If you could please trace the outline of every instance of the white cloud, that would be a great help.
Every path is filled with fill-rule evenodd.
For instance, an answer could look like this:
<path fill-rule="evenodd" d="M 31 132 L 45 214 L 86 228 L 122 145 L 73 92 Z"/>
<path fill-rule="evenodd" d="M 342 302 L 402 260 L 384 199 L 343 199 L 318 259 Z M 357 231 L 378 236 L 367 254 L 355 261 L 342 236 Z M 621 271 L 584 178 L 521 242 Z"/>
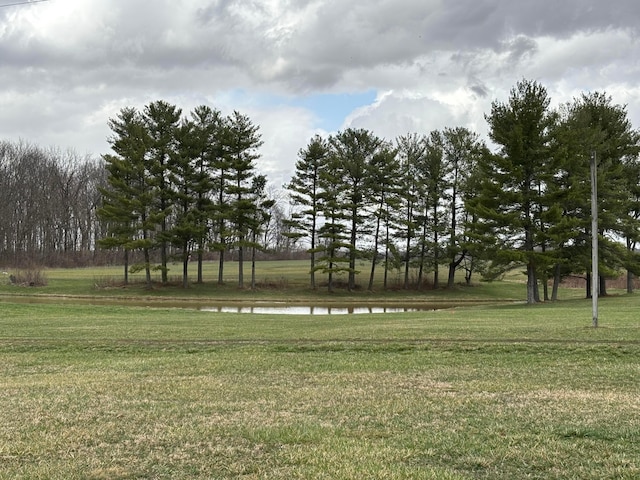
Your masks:
<path fill-rule="evenodd" d="M 451 127 L 463 126 L 484 134 L 485 128 L 483 118 L 484 109 L 477 108 L 487 102 L 478 102 L 472 90 L 462 88 L 455 91 L 444 93 L 437 92 L 433 95 L 421 94 L 414 91 L 387 92 L 378 98 L 375 104 L 357 110 L 346 119 L 344 127 L 366 128 L 389 140 L 408 133 L 428 133 L 433 130 Z"/>
<path fill-rule="evenodd" d="M 489 111 L 492 100 L 506 101 L 509 90 L 522 78 L 536 79 L 546 86 L 555 104 L 567 102 L 582 91 L 605 90 L 618 103 L 627 103 L 631 121 L 640 122 L 638 17 L 640 10 L 637 0 L 565 0 L 514 1 L 490 0 L 350 0 L 157 0 L 58 0 L 21 7 L 0 8 L 0 128 L 4 139 L 29 141 L 98 154 L 107 153 L 108 119 L 125 106 L 141 107 L 160 98 L 179 105 L 185 113 L 204 102 L 227 113 L 236 108 L 261 126 L 264 142 L 261 165 L 276 184 L 292 174 L 297 153 L 324 122 L 315 119 L 320 112 L 264 99 L 378 91 L 376 102 L 347 114 L 343 126 L 365 127 L 386 138 L 415 131 L 426 132 L 447 126 L 468 126 L 482 134 L 487 130 L 483 115 Z"/>

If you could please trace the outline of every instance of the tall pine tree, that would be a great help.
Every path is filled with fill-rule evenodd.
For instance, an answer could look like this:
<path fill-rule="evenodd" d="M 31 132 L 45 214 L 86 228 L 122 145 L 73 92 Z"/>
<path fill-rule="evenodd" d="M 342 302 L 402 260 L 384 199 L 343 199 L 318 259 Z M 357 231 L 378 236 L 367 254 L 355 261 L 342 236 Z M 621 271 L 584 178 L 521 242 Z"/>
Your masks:
<path fill-rule="evenodd" d="M 286 187 L 289 192 L 294 209 L 291 219 L 287 222 L 289 229 L 289 237 L 296 241 L 302 238 L 308 238 L 310 259 L 310 278 L 311 288 L 316 289 L 316 281 L 315 277 L 318 234 L 321 215 L 321 199 L 322 191 L 320 185 L 320 170 L 326 166 L 329 153 L 329 147 L 327 141 L 317 134 L 310 141 L 306 147 L 298 152 L 298 158 L 294 175 Z"/>
<path fill-rule="evenodd" d="M 549 260 L 539 248 L 544 239 L 544 232 L 541 227 L 541 216 L 548 203 L 545 197 L 548 183 L 553 179 L 554 169 L 550 163 L 549 134 L 556 118 L 549 108 L 550 100 L 545 87 L 534 81 L 522 80 L 511 91 L 507 103 L 493 102 L 490 115 L 486 116 L 490 128 L 489 135 L 492 141 L 500 147 L 496 154 L 485 155 L 480 162 L 481 188 L 476 197 L 468 203 L 468 208 L 478 216 L 477 233 L 483 237 L 494 264 L 525 264 L 527 276 L 527 303 L 539 302 L 538 274 Z"/>

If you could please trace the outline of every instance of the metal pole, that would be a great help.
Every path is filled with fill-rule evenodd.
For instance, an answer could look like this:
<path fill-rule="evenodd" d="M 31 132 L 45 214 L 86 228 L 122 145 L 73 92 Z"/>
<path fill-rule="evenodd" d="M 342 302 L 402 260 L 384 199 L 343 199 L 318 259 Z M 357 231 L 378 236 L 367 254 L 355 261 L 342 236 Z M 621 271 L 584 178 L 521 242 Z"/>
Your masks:
<path fill-rule="evenodd" d="M 598 309 L 599 287 L 598 256 L 598 215 L 597 192 L 597 169 L 596 154 L 594 150 L 591 155 L 591 199 L 592 221 L 591 227 L 592 239 L 592 286 L 591 290 L 592 298 L 592 327 L 598 328 Z"/>

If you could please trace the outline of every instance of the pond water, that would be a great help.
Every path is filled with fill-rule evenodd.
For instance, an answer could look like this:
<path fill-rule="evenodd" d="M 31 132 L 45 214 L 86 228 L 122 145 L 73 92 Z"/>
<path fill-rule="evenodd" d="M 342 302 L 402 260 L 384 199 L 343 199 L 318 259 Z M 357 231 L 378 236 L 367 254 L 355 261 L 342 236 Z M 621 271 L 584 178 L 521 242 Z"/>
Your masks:
<path fill-rule="evenodd" d="M 393 313 L 408 312 L 433 309 L 410 308 L 400 307 L 332 307 L 310 306 L 228 306 L 200 307 L 201 311 L 224 313 L 243 313 L 266 314 L 315 315 L 337 315 L 383 313 Z"/>
<path fill-rule="evenodd" d="M 322 305 L 317 306 L 272 302 L 259 303 L 254 305 L 240 304 L 224 304 L 212 305 L 202 299 L 177 301 L 179 300 L 122 298 L 38 296 L 0 295 L 0 302 L 47 304 L 65 304 L 120 305 L 165 308 L 192 309 L 207 312 L 249 314 L 313 315 L 387 314 L 423 311 L 433 311 L 455 307 L 457 304 L 445 303 L 430 303 L 426 304 L 412 303 L 406 306 L 384 306 L 376 305 L 370 306 L 341 304 L 332 306 Z"/>

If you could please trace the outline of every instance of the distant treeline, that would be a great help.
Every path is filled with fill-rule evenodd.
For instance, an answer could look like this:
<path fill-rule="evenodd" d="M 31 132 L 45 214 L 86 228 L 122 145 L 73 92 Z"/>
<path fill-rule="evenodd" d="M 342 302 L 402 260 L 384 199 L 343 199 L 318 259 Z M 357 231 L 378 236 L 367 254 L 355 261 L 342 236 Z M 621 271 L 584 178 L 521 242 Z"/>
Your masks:
<path fill-rule="evenodd" d="M 106 185 L 106 173 L 103 163 L 90 158 L 82 157 L 71 151 L 48 150 L 23 142 L 13 143 L 2 141 L 0 145 L 0 263 L 5 266 L 50 265 L 74 266 L 95 260 L 97 240 L 107 234 L 97 216 L 97 210 L 103 201 L 98 187 Z"/>

